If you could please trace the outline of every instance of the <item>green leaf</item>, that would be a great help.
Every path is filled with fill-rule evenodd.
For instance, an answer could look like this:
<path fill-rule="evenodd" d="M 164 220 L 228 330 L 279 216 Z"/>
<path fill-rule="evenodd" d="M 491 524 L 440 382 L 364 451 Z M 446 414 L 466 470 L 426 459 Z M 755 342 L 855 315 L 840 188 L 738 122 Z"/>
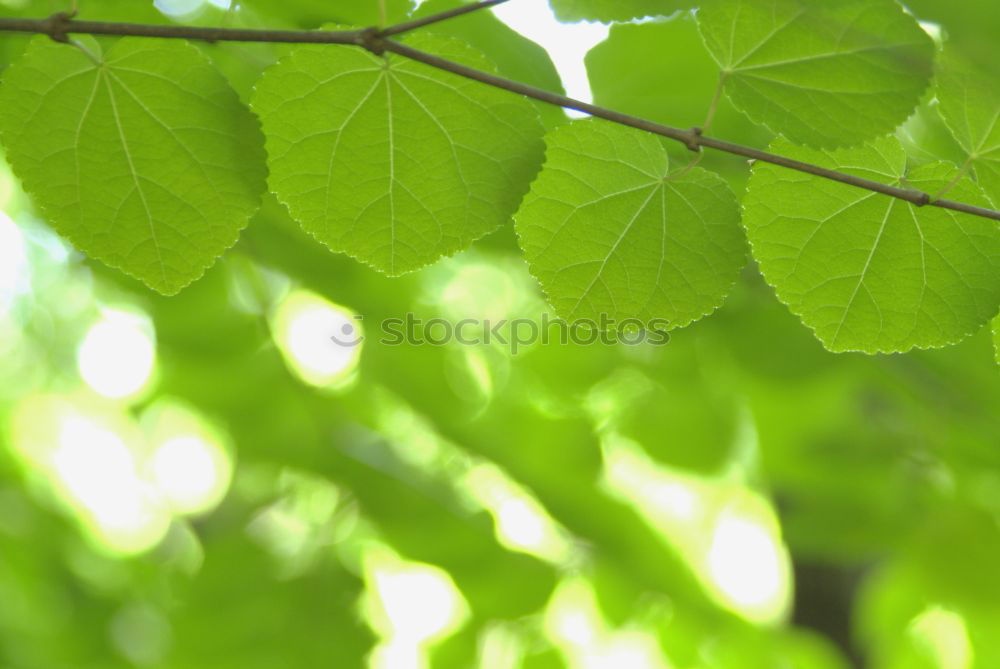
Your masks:
<path fill-rule="evenodd" d="M 464 248 L 509 220 L 537 171 L 543 156 L 542 131 L 536 110 L 527 100 L 393 55 L 380 58 L 357 48 L 301 47 L 266 71 L 255 91 L 252 106 L 259 115 L 267 138 L 272 189 L 306 230 L 335 251 L 344 252 L 390 275 L 411 271 Z M 413 46 L 484 70 L 493 68 L 473 49 L 449 38 L 420 35 L 409 41 Z"/>
<path fill-rule="evenodd" d="M 687 9 L 697 4 L 692 0 L 549 0 L 558 20 L 566 22 L 591 21 L 611 22 L 616 21 L 627 21 L 647 17 L 669 15 L 680 9 Z"/>
<path fill-rule="evenodd" d="M 996 206 L 1000 206 L 1000 78 L 993 72 L 978 69 L 950 49 L 946 49 L 941 56 L 937 79 L 937 94 L 941 115 L 961 146 L 966 151 L 977 180 Z"/>
<path fill-rule="evenodd" d="M 948 41 L 961 45 L 963 54 L 984 67 L 988 67 L 996 63 L 997 51 L 997 36 L 1000 32 L 1000 6 L 993 0 L 964 0 L 960 2 L 943 2 L 939 0 L 907 0 L 904 5 L 922 21 L 936 23 L 943 28 Z"/>
<path fill-rule="evenodd" d="M 265 181 L 262 141 L 256 122 L 225 81 L 193 46 L 183 43 L 124 37 L 104 54 L 95 40 L 82 38 L 83 49 L 57 44 L 46 38 L 35 39 L 22 59 L 6 71 L 0 91 L 0 133 L 13 169 L 51 224 L 83 252 L 140 280 L 161 293 L 172 295 L 201 276 L 234 241 L 258 206 Z"/>
<path fill-rule="evenodd" d="M 508 78 L 560 94 L 565 92 L 559 75 L 547 51 L 542 47 L 511 29 L 490 12 L 476 11 L 433 25 L 429 30 L 459 39 L 480 50 L 496 67 L 498 72 Z M 551 128 L 566 122 L 567 116 L 560 107 L 538 101 L 534 101 L 544 125 Z M 421 5 L 415 16 L 419 18 L 458 7 L 464 4 L 458 0 L 430 0 Z"/>
<path fill-rule="evenodd" d="M 722 302 L 745 261 L 743 238 L 739 228 L 739 209 L 734 195 L 719 177 L 700 168 L 669 173 L 667 154 L 656 137 L 599 120 L 576 121 L 547 135 L 547 162 L 516 218 L 516 228 L 531 271 L 538 278 L 556 312 L 567 320 L 587 318 L 598 320 L 602 314 L 618 321 L 635 318 L 647 324 L 654 319 L 667 319 L 672 327 L 681 327 L 715 310 Z"/>
<path fill-rule="evenodd" d="M 954 344 L 995 317 L 1000 299 L 1000 230 L 993 221 L 932 207 L 920 207 L 865 190 L 762 163 L 756 163 L 744 202 L 744 221 L 754 254 L 764 275 L 780 297 L 831 351 L 895 352 Z M 906 157 L 898 140 L 889 136 L 867 146 L 825 152 L 795 146 L 781 138 L 770 147 L 776 153 L 894 185 L 904 185 L 935 194 L 955 178 L 956 168 L 948 163 L 927 164 L 905 174 Z M 967 178 L 957 182 L 952 193 L 956 199 L 975 204 L 985 204 L 983 193 Z"/>
<path fill-rule="evenodd" d="M 837 3 L 824 0 L 736 0 L 732 2 L 710 2 L 698 11 L 698 19 L 706 45 L 721 67 L 727 93 L 735 105 L 756 121 L 801 144 L 823 147 L 853 145 L 887 133 L 904 121 L 915 108 L 932 75 L 934 49 L 931 39 L 894 0 L 845 0 Z"/>

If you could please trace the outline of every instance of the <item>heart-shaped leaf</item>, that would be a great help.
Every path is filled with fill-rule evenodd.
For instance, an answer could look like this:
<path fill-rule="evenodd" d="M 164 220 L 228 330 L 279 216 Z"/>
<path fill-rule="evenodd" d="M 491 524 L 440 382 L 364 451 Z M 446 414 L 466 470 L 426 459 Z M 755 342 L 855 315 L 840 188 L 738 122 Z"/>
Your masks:
<path fill-rule="evenodd" d="M 123 38 L 104 54 L 95 40 L 83 38 L 78 48 L 37 37 L 21 60 L 6 70 L 0 90 L 0 134 L 13 169 L 50 223 L 84 253 L 141 280 L 159 293 L 174 294 L 199 277 L 232 244 L 257 208 L 265 183 L 263 142 L 257 123 L 226 82 L 197 49 L 184 42 Z"/>
<path fill-rule="evenodd" d="M 516 217 L 516 229 L 532 273 L 537 277 L 556 311 L 567 320 L 589 319 L 601 323 L 602 315 L 619 323 L 632 318 L 649 325 L 655 320 L 670 322 L 667 327 L 682 327 L 720 306 L 746 260 L 737 200 L 721 177 L 699 168 L 669 171 L 667 154 L 659 140 L 654 136 L 594 119 L 576 122 L 552 131 L 547 137 L 547 162 Z"/>
<path fill-rule="evenodd" d="M 308 46 L 299 48 L 264 73 L 251 102 L 260 117 L 267 139 L 272 189 L 303 227 L 325 244 L 393 275 L 417 269 L 465 247 L 509 220 L 540 166 L 543 152 L 542 129 L 537 112 L 526 99 L 390 54 L 380 58 L 355 47 Z M 437 36 L 416 36 L 411 45 L 481 69 L 493 69 L 483 57 L 459 41 Z"/>
<path fill-rule="evenodd" d="M 933 207 L 919 207 L 898 199 L 764 163 L 756 163 L 744 202 L 744 221 L 756 261 L 781 300 L 811 328 L 826 347 L 833 351 L 894 352 L 949 345 L 978 330 L 996 315 L 1000 301 L 1000 229 L 994 221 Z M 865 146 L 828 152 L 796 147 L 783 138 L 772 143 L 772 152 L 886 183 L 913 187 L 931 193 L 939 192 L 954 180 L 958 168 L 948 163 L 932 163 L 906 173 L 906 154 L 893 136 Z M 949 195 L 973 204 L 986 205 L 988 201 L 976 185 L 967 178 L 958 181 Z"/>

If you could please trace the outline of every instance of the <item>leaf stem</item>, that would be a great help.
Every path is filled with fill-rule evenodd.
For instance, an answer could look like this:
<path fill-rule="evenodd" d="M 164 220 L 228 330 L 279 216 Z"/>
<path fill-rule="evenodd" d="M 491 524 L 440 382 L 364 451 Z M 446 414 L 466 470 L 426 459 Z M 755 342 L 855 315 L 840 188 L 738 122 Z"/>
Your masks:
<path fill-rule="evenodd" d="M 897 198 L 918 206 L 933 206 L 1000 221 L 1000 211 L 949 200 L 939 199 L 919 190 L 897 187 L 704 135 L 699 127 L 687 129 L 676 128 L 587 103 L 462 65 L 385 38 L 386 37 L 500 3 L 506 0 L 487 0 L 463 7 L 461 12 L 452 11 L 382 29 L 377 27 L 348 31 L 311 31 L 220 28 L 173 25 L 153 25 L 75 20 L 67 13 L 61 12 L 44 19 L 0 18 L 0 31 L 26 32 L 44 34 L 57 41 L 66 42 L 68 33 L 221 41 L 354 45 L 379 55 L 389 52 L 443 71 L 530 98 L 675 140 L 696 152 L 706 148 L 765 162 Z"/>
<path fill-rule="evenodd" d="M 722 93 L 725 81 L 728 75 L 728 71 L 721 71 L 705 118 L 701 128 L 703 133 L 708 131 L 713 121 Z M 698 151 L 697 155 L 682 168 L 676 172 L 671 174 L 671 178 L 680 177 L 686 174 L 700 163 L 704 156 L 704 152 Z"/>
<path fill-rule="evenodd" d="M 101 66 L 102 61 L 84 45 L 76 39 L 69 39 L 66 43 L 80 50 L 84 54 L 97 66 Z"/>
<path fill-rule="evenodd" d="M 707 112 L 706 117 L 702 125 L 703 132 L 707 132 L 710 128 L 712 123 L 720 101 L 726 79 L 728 75 L 728 71 L 720 71 L 720 73 L 714 93 Z"/>
<path fill-rule="evenodd" d="M 953 178 L 943 187 L 937 192 L 931 196 L 932 201 L 937 201 L 944 195 L 955 187 L 962 178 L 965 177 L 971 167 L 974 158 L 970 155 L 963 163 Z"/>

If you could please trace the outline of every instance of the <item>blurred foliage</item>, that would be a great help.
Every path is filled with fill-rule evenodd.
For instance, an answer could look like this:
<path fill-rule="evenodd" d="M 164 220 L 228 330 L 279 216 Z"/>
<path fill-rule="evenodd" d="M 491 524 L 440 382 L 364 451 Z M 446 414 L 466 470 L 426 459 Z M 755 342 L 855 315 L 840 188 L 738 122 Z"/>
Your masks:
<path fill-rule="evenodd" d="M 457 257 L 401 278 L 388 278 L 314 243 L 270 197 L 235 247 L 200 282 L 170 299 L 75 253 L 45 228 L 5 167 L 0 179 L 0 456 L 0 667 L 14 669 L 358 667 L 579 667 L 972 669 L 1000 667 L 1000 384 L 991 332 L 984 331 L 953 348 L 879 357 L 827 353 L 749 266 L 723 308 L 658 346 L 529 344 L 515 355 L 500 344 L 388 345 L 379 342 L 378 323 L 410 313 L 419 318 L 533 319 L 548 311 L 507 227 Z M 618 26 L 586 59 L 596 102 L 675 125 L 701 123 L 717 76 L 688 15 L 666 21 Z M 214 6 L 178 15 L 186 22 L 313 27 L 329 22 L 371 22 L 371 2 L 244 2 L 234 15 Z M 517 38 L 489 14 L 476 14 L 445 28 L 488 53 L 506 75 L 556 91 L 559 77 L 539 47 Z M 911 0 L 908 5 L 995 68 L 1000 7 L 991 1 Z M 138 384 L 110 396 L 86 373 L 84 340 L 119 311 L 137 318 L 97 361 Z M 281 47 L 203 46 L 245 98 L 260 68 L 280 56 Z M 956 152 L 929 97 L 900 133 L 913 160 Z M 82 17 L 171 21 L 144 3 L 81 1 Z M 770 134 L 738 116 L 723 99 L 714 124 L 719 136 L 763 147 Z M 318 306 L 306 332 L 284 332 L 275 314 L 295 296 Z M 363 329 L 366 339 L 353 359 L 328 340 L 347 322 Z M 153 425 L 159 406 L 184 406 L 196 425 Z M 53 3 L 0 1 L 5 15 L 44 16 Z M 125 342 L 145 337 L 155 345 L 155 365 L 147 371 Z M 710 163 L 742 191 L 745 165 L 725 158 Z M 1 37 L 0 58 L 6 63 L 24 44 L 19 37 Z M 297 373 L 294 361 L 318 364 L 321 383 Z M 192 497 L 209 501 L 193 512 L 170 502 Z M 233 477 L 224 478 L 205 452 L 226 460 Z M 457 4 L 430 0 L 420 14 Z M 562 123 L 562 112 L 548 112 L 547 125 Z"/>

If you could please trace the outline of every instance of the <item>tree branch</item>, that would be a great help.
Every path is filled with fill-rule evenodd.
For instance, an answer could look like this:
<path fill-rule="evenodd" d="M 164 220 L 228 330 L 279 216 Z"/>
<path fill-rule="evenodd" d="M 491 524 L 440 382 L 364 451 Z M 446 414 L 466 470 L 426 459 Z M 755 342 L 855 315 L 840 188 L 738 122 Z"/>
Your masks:
<path fill-rule="evenodd" d="M 101 35 L 188 39 L 214 42 L 225 41 L 355 45 L 379 55 L 387 51 L 444 71 L 563 108 L 575 110 L 616 123 L 659 135 L 680 142 L 693 151 L 700 151 L 702 147 L 765 162 L 897 198 L 919 206 L 933 206 L 1000 221 L 999 211 L 950 200 L 936 199 L 926 192 L 893 186 L 704 135 L 698 127 L 687 129 L 676 128 L 587 103 L 472 68 L 413 48 L 385 37 L 501 3 L 506 0 L 487 0 L 434 16 L 382 29 L 376 27 L 350 31 L 310 31 L 242 29 L 81 21 L 62 11 L 46 19 L 0 18 L 0 30 L 44 34 L 57 41 L 65 42 L 69 33 Z"/>
<path fill-rule="evenodd" d="M 0 18 L 0 31 L 34 33 L 47 35 L 55 41 L 64 42 L 67 34 L 86 34 L 102 36 L 135 37 L 146 37 L 172 39 L 186 39 L 210 42 L 230 41 L 243 42 L 327 44 L 353 45 L 366 47 L 366 33 L 376 33 L 379 29 L 336 31 L 271 30 L 125 23 L 77 20 L 64 11 L 43 19 Z"/>
<path fill-rule="evenodd" d="M 1000 211 L 993 210 L 948 200 L 935 200 L 925 192 L 893 186 L 752 148 L 702 135 L 700 128 L 682 129 L 664 125 L 559 95 L 446 60 L 390 40 L 380 40 L 379 48 L 442 70 L 558 106 L 579 111 L 613 122 L 660 135 L 682 143 L 694 152 L 705 147 L 777 165 L 898 198 L 919 206 L 929 205 L 959 211 L 1000 221 Z"/>

